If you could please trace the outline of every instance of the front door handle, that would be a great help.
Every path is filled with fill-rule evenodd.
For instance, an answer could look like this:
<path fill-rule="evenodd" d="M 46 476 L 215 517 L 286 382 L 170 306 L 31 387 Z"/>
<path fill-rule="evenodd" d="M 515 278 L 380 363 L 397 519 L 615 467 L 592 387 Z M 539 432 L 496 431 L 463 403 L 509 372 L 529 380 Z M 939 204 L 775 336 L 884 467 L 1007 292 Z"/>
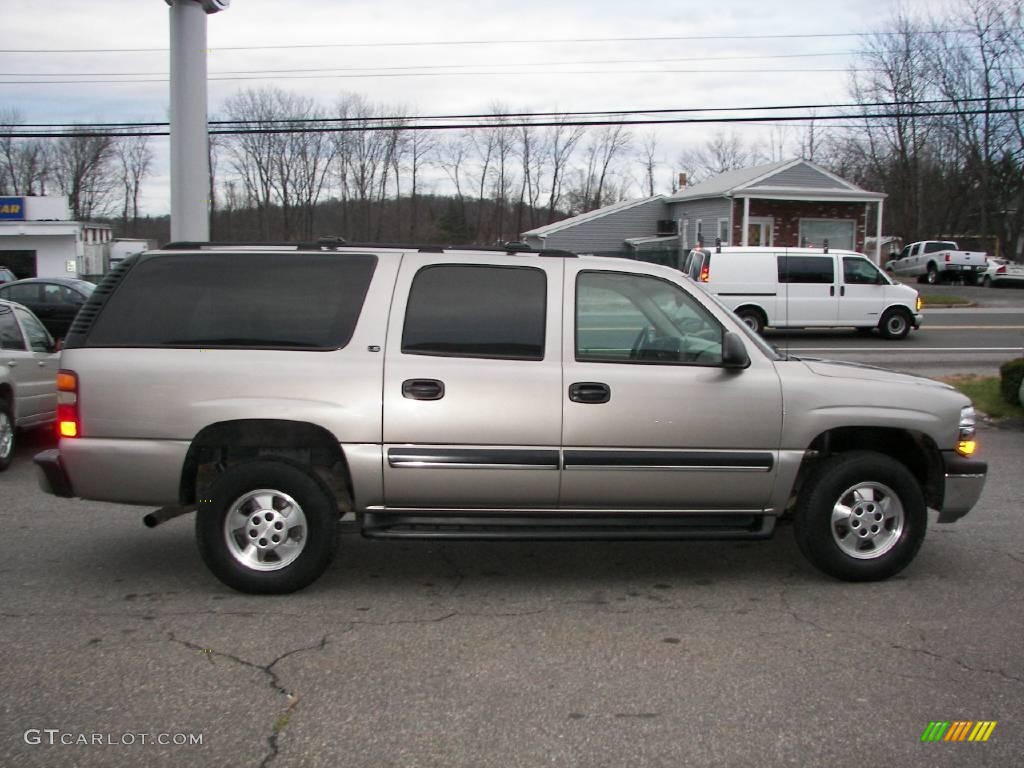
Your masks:
<path fill-rule="evenodd" d="M 831 286 L 830 287 L 830 296 L 835 296 L 835 286 L 833 285 Z"/>
<path fill-rule="evenodd" d="M 409 399 L 424 400 L 429 401 L 443 399 L 445 392 L 445 388 L 442 381 L 431 379 L 409 379 L 402 383 L 402 396 Z"/>
<path fill-rule="evenodd" d="M 597 382 L 579 382 L 572 384 L 569 388 L 569 398 L 572 402 L 591 404 L 600 404 L 609 402 L 611 395 L 610 387 L 606 384 Z"/>

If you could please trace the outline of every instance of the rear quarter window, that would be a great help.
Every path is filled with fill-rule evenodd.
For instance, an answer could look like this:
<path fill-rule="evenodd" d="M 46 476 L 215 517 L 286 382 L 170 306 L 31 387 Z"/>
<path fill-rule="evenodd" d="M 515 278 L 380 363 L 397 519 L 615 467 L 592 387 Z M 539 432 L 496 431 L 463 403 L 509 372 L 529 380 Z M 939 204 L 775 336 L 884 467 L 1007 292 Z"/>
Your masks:
<path fill-rule="evenodd" d="M 87 337 L 85 347 L 172 347 L 334 349 L 347 346 L 355 328 L 377 261 L 374 255 L 315 253 L 206 253 L 158 256 L 141 261 L 127 275 L 100 312 Z"/>

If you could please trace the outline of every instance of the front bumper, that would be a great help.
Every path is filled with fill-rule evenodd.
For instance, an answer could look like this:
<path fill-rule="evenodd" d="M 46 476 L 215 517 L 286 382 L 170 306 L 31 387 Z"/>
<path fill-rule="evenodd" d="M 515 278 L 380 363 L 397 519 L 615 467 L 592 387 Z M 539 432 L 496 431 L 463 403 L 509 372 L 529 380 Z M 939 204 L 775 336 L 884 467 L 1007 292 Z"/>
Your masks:
<path fill-rule="evenodd" d="M 923 321 L 923 313 L 915 313 L 913 316 L 913 320 L 912 325 L 915 330 L 919 329 Z"/>
<path fill-rule="evenodd" d="M 952 523 L 967 514 L 977 502 L 983 490 L 987 473 L 987 462 L 965 458 L 952 451 L 944 451 L 942 455 L 944 463 L 944 497 L 938 519 L 938 523 Z"/>
<path fill-rule="evenodd" d="M 69 478 L 61 460 L 59 449 L 49 449 L 38 454 L 33 458 L 37 468 L 37 479 L 40 487 L 44 492 L 61 497 L 70 497 L 74 496 Z"/>

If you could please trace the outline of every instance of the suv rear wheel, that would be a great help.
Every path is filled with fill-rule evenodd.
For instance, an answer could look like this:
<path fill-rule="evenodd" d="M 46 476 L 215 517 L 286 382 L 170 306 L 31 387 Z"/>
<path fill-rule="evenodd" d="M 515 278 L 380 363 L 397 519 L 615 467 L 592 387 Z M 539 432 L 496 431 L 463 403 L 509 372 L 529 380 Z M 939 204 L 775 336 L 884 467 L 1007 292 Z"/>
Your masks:
<path fill-rule="evenodd" d="M 826 458 L 816 469 L 798 498 L 794 523 L 796 539 L 802 552 L 812 564 L 829 575 L 848 581 L 868 581 L 885 579 L 899 572 L 913 560 L 924 539 L 927 522 L 926 506 L 918 482 L 903 465 L 882 454 L 866 451 L 855 451 Z"/>
<path fill-rule="evenodd" d="M 278 460 L 261 460 L 230 466 L 213 484 L 205 499 L 199 501 L 196 522 L 196 535 L 202 559 L 219 580 L 237 590 L 250 593 L 289 593 L 305 587 L 321 575 L 330 563 L 336 547 L 338 513 L 332 494 L 320 481 L 300 466 Z"/>

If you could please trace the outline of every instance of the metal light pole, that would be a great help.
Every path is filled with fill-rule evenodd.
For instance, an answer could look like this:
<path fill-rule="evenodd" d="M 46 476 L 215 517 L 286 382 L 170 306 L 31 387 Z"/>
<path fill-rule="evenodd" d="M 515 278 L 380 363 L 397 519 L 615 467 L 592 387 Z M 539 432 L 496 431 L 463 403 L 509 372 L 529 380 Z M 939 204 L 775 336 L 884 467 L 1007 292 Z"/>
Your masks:
<path fill-rule="evenodd" d="M 171 240 L 209 241 L 209 171 L 207 105 L 207 15 L 226 9 L 231 0 L 165 0 L 170 7 L 170 155 L 171 177 Z"/>

